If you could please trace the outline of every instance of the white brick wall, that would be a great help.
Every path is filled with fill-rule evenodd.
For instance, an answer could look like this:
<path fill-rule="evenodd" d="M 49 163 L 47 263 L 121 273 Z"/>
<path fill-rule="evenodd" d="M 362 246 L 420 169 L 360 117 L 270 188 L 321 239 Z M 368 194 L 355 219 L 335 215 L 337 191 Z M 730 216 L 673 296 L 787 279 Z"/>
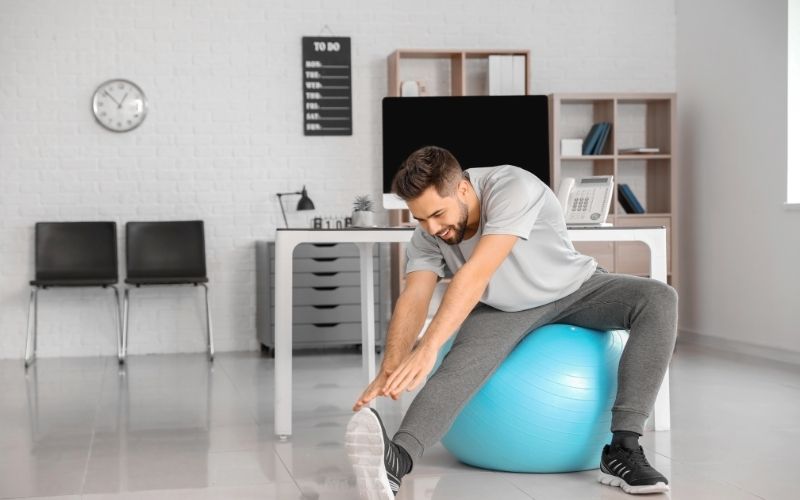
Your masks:
<path fill-rule="evenodd" d="M 0 357 L 22 357 L 29 281 L 33 274 L 33 224 L 40 220 L 116 220 L 122 235 L 125 221 L 188 218 L 205 219 L 217 347 L 220 351 L 256 348 L 254 320 L 254 239 L 272 238 L 281 218 L 275 192 L 296 190 L 305 183 L 320 213 L 345 213 L 354 195 L 367 191 L 377 197 L 381 191 L 380 100 L 386 93 L 386 55 L 399 47 L 531 48 L 533 91 L 673 91 L 675 87 L 675 14 L 672 0 L 562 1 L 392 1 L 102 0 L 0 0 L 0 335 Z M 318 35 L 327 24 L 335 35 L 353 37 L 354 136 L 306 138 L 302 135 L 300 37 Z M 72 291 L 50 290 L 41 295 L 39 356 L 110 355 L 115 351 L 112 300 L 100 290 Z M 139 290 L 132 311 L 131 354 L 203 350 L 201 293 L 197 289 Z M 142 87 L 150 101 L 150 113 L 141 127 L 125 135 L 107 132 L 95 123 L 88 107 L 96 85 L 111 77 L 130 78 Z M 306 222 L 306 214 L 290 214 L 297 223 Z"/>

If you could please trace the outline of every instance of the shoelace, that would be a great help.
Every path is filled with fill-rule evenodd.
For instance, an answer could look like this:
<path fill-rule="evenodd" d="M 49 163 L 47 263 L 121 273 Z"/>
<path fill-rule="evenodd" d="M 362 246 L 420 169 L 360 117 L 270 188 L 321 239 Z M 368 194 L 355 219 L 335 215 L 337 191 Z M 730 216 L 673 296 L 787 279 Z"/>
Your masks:
<path fill-rule="evenodd" d="M 651 467 L 644 454 L 643 449 L 640 445 L 637 450 L 626 450 L 629 454 L 628 456 L 633 464 L 637 466 L 650 468 Z"/>

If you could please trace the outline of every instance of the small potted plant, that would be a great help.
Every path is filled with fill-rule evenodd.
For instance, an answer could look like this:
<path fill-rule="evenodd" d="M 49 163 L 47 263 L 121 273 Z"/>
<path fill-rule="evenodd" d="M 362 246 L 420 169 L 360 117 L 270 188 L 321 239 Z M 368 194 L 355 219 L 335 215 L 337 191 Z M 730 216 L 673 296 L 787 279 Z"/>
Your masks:
<path fill-rule="evenodd" d="M 354 208 L 352 216 L 352 225 L 355 227 L 375 227 L 374 216 L 374 212 L 372 211 L 373 203 L 368 195 L 360 195 L 355 198 L 353 205 Z"/>

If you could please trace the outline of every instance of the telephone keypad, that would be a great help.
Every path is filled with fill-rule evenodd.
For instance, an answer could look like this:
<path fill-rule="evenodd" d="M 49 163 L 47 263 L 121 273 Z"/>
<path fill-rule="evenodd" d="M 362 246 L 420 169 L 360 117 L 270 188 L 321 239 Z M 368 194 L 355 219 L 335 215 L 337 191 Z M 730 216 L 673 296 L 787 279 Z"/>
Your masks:
<path fill-rule="evenodd" d="M 585 212 L 588 208 L 590 196 L 586 192 L 582 192 L 578 191 L 573 199 L 572 207 L 572 211 Z"/>

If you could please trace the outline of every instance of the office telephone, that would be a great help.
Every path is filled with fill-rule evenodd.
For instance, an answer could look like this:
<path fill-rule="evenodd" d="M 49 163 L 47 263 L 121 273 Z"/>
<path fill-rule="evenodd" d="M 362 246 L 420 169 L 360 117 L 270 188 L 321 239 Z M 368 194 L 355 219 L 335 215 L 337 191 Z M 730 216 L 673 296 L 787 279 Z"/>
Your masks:
<path fill-rule="evenodd" d="M 576 225 L 597 226 L 610 225 L 605 223 L 609 211 L 614 185 L 613 176 L 592 176 L 576 179 L 568 177 L 562 180 L 558 193 L 558 199 L 564 211 L 566 223 L 571 226 Z"/>

